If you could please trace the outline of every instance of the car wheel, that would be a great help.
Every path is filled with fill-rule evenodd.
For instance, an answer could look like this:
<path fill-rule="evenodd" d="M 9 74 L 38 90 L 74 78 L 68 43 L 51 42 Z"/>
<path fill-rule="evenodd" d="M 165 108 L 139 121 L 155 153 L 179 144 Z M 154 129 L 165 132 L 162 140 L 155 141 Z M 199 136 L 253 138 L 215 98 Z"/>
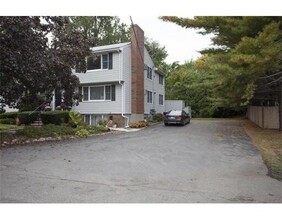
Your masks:
<path fill-rule="evenodd" d="M 164 123 L 165 126 L 168 126 L 168 123 Z"/>

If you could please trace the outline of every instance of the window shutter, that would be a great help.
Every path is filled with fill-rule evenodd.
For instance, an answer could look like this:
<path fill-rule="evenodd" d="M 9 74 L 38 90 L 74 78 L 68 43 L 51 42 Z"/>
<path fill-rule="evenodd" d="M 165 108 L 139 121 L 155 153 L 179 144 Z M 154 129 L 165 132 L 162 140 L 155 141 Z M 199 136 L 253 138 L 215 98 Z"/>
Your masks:
<path fill-rule="evenodd" d="M 113 59 L 112 55 L 114 54 L 110 53 L 109 54 L 109 65 L 108 69 L 113 69 Z"/>
<path fill-rule="evenodd" d="M 115 85 L 110 86 L 112 87 L 111 90 L 112 94 L 111 97 L 111 101 L 115 101 Z"/>

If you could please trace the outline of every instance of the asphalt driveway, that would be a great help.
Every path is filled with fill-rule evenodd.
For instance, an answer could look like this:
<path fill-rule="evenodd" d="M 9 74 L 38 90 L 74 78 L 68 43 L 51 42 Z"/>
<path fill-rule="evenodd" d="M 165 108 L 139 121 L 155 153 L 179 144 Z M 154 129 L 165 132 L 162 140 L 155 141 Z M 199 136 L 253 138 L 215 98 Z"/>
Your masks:
<path fill-rule="evenodd" d="M 161 124 L 153 126 L 137 132 L 96 136 L 85 139 L 78 139 L 60 142 L 52 142 L 1 149 L 0 172 L 0 202 L 16 203 L 21 202 L 35 203 L 39 202 L 50 203 L 64 202 L 73 203 L 113 203 L 117 202 L 130 203 L 222 203 L 260 203 L 265 202 L 282 203 L 282 182 L 278 181 L 267 176 L 267 169 L 262 160 L 261 155 L 245 133 L 239 122 L 233 121 L 193 121 L 188 126 L 165 126 Z"/>

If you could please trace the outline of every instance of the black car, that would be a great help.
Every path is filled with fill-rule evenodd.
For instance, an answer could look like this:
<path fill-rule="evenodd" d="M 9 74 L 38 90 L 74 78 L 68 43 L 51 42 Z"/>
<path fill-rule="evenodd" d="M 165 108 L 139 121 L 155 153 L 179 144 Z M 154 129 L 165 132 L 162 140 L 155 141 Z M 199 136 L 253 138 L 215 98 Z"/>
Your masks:
<path fill-rule="evenodd" d="M 168 112 L 164 115 L 164 125 L 175 124 L 185 125 L 189 123 L 190 123 L 190 118 L 189 114 L 182 110 L 172 110 Z"/>

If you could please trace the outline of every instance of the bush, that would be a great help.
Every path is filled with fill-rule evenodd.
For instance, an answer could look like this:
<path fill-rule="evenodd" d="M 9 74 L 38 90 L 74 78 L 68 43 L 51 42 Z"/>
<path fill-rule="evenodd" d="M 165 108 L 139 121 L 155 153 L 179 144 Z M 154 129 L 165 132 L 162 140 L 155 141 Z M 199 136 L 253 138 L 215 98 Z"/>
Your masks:
<path fill-rule="evenodd" d="M 41 114 L 41 118 L 42 122 L 44 125 L 51 124 L 60 125 L 62 123 L 68 123 L 69 121 L 69 112 L 67 111 L 51 111 L 49 112 L 42 112 Z"/>
<path fill-rule="evenodd" d="M 18 112 L 18 117 L 20 124 L 23 124 L 28 125 L 37 120 L 39 116 L 40 112 L 34 112 L 29 111 L 25 112 Z"/>
<path fill-rule="evenodd" d="M 159 122 L 163 121 L 163 114 L 161 113 L 156 113 L 158 114 L 154 114 L 153 117 L 153 121 Z"/>
<path fill-rule="evenodd" d="M 26 127 L 23 129 L 17 130 L 17 134 L 28 138 L 32 138 L 49 137 L 54 137 L 64 135 L 74 135 L 75 133 L 75 129 L 72 128 L 67 126 L 59 126 L 51 124 L 47 125 L 45 125 L 41 127 Z"/>
<path fill-rule="evenodd" d="M 16 119 L 12 118 L 3 118 L 5 119 L 0 119 L 0 124 L 11 124 L 15 125 L 16 123 Z"/>
<path fill-rule="evenodd" d="M 29 94 L 21 98 L 18 104 L 19 111 L 22 112 L 29 111 L 33 111 L 37 109 L 44 101 L 45 100 L 43 96 L 41 95 L 33 95 Z"/>
<path fill-rule="evenodd" d="M 4 113 L 0 114 L 0 119 L 2 119 L 11 118 L 16 119 L 16 118 L 18 114 L 18 112 L 6 112 L 8 113 Z"/>
<path fill-rule="evenodd" d="M 104 126 L 85 126 L 84 129 L 86 129 L 90 134 L 94 134 L 98 133 L 107 132 L 108 130 L 108 128 Z"/>
<path fill-rule="evenodd" d="M 146 127 L 150 124 L 146 121 L 140 121 L 132 123 L 128 126 L 131 128 L 139 128 Z"/>
<path fill-rule="evenodd" d="M 72 127 L 76 128 L 78 126 L 82 124 L 82 120 L 81 116 L 79 112 L 71 111 L 69 113 L 70 120 L 69 123 Z"/>
<path fill-rule="evenodd" d="M 83 137 L 88 137 L 90 134 L 90 132 L 84 128 L 83 128 L 79 130 L 75 133 L 76 136 Z"/>

